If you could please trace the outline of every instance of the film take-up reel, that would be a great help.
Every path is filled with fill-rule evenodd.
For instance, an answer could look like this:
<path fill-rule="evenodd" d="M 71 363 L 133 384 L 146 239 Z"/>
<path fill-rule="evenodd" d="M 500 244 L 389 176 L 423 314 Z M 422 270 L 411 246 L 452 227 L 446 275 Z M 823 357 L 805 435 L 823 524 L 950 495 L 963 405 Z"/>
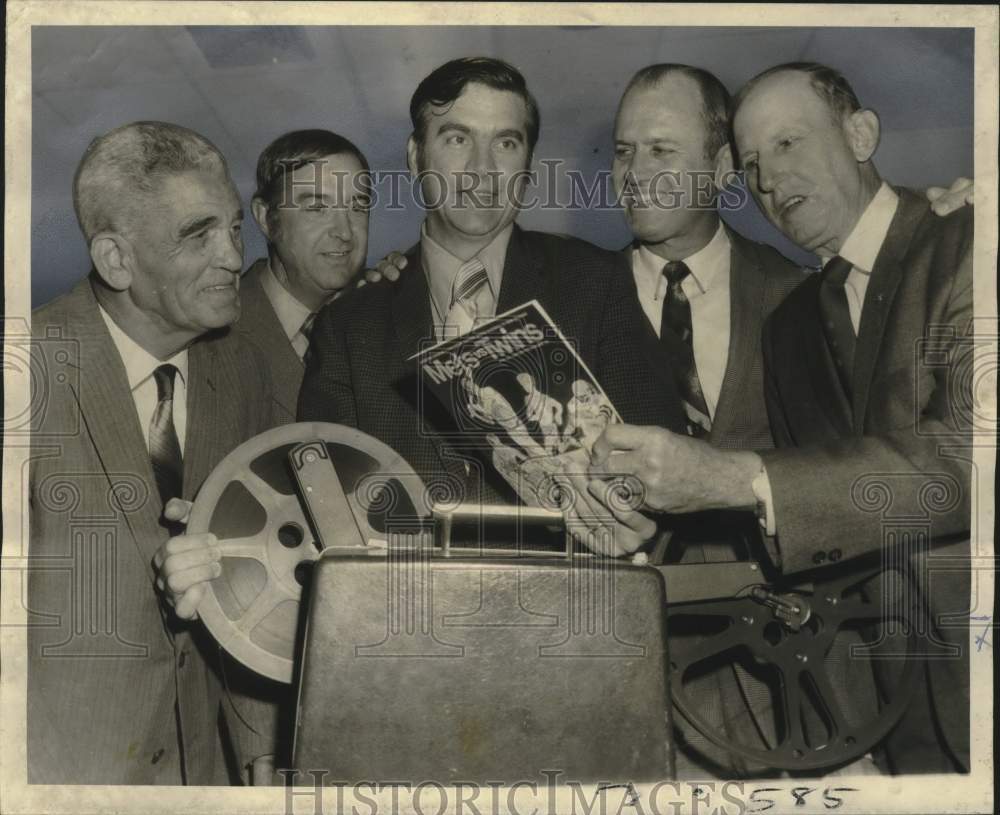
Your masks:
<path fill-rule="evenodd" d="M 387 540 L 386 521 L 394 515 L 412 519 L 429 515 L 423 483 L 409 465 L 388 446 L 353 428 L 327 423 L 300 423 L 272 429 L 245 442 L 224 458 L 205 482 L 192 509 L 188 531 L 215 533 L 222 556 L 222 576 L 212 581 L 198 612 L 214 639 L 237 660 L 258 673 L 281 682 L 292 683 L 296 635 L 300 620 L 300 599 L 312 566 L 325 548 L 357 552 L 384 553 Z"/>
<path fill-rule="evenodd" d="M 918 674 L 915 633 L 906 609 L 889 603 L 879 594 L 886 581 L 872 579 L 884 570 L 836 571 L 832 577 L 800 583 L 765 580 L 757 563 L 742 562 L 628 567 L 640 570 L 656 569 L 666 587 L 664 647 L 669 653 L 669 698 L 648 699 L 651 710 L 673 708 L 711 742 L 757 766 L 804 772 L 843 764 L 866 753 L 893 728 L 908 705 Z M 233 657 L 260 674 L 287 683 L 295 677 L 296 641 L 304 618 L 301 600 L 313 567 L 322 556 L 386 557 L 394 527 L 417 531 L 408 542 L 448 557 L 462 554 L 440 527 L 451 522 L 448 513 L 433 513 L 425 486 L 409 465 L 390 448 L 356 429 L 324 423 L 302 423 L 271 430 L 246 442 L 224 459 L 205 483 L 192 510 L 188 531 L 215 533 L 222 553 L 222 575 L 212 582 L 199 612 L 211 634 Z M 874 713 L 861 719 L 851 716 L 850 692 L 829 677 L 829 661 L 843 650 L 843 636 L 854 637 L 853 646 L 865 650 L 888 620 L 906 634 L 894 637 L 896 652 L 891 669 L 878 677 Z M 735 689 L 772 719 L 758 739 L 741 740 L 709 717 L 692 683 L 707 673 L 721 670 L 735 673 Z M 897 582 L 909 579 L 900 571 Z"/>

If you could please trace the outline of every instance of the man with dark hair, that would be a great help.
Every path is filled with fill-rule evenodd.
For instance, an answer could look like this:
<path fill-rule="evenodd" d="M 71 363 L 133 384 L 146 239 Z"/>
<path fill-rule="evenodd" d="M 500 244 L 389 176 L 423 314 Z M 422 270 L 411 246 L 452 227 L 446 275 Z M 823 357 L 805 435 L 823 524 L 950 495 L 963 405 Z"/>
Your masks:
<path fill-rule="evenodd" d="M 41 618 L 28 628 L 27 780 L 47 784 L 227 784 L 219 723 L 222 688 L 217 671 L 218 649 L 200 625 L 183 622 L 194 596 L 169 609 L 160 566 L 161 549 L 186 513 L 186 505 L 215 465 L 234 447 L 270 426 L 270 381 L 256 350 L 227 328 L 239 315 L 238 277 L 242 266 L 242 207 L 222 156 L 209 141 L 188 129 L 161 122 L 136 122 L 100 136 L 87 148 L 74 179 L 74 204 L 93 264 L 91 273 L 68 293 L 33 312 L 33 371 L 41 371 L 47 395 L 32 418 L 32 458 L 29 481 L 30 539 L 28 606 Z M 219 564 L 200 546 L 172 586 L 177 589 L 218 576 Z M 187 549 L 188 535 L 169 538 L 174 549 Z"/>
<path fill-rule="evenodd" d="M 293 421 L 313 319 L 320 308 L 354 282 L 363 267 L 367 252 L 370 199 L 369 166 L 362 152 L 346 138 L 326 130 L 313 129 L 288 132 L 269 144 L 259 157 L 256 173 L 257 187 L 251 203 L 252 212 L 267 241 L 268 256 L 253 263 L 242 281 L 243 315 L 238 326 L 265 352 L 274 383 L 274 412 L 279 425 Z"/>
<path fill-rule="evenodd" d="M 438 68 L 419 84 L 410 106 L 413 128 L 407 147 L 408 168 L 418 177 L 429 209 L 418 244 L 408 253 L 409 271 L 397 286 L 386 282 L 363 287 L 329 305 L 318 316 L 314 333 L 314 353 L 309 360 L 299 400 L 299 419 L 350 423 L 398 450 L 432 488 L 439 482 L 459 486 L 465 500 L 497 504 L 515 499 L 505 484 L 471 452 L 441 437 L 454 426 L 447 412 L 430 397 L 420 400 L 413 354 L 436 339 L 468 330 L 474 322 L 537 298 L 577 349 L 624 418 L 683 429 L 683 415 L 672 381 L 656 375 L 643 355 L 635 353 L 641 321 L 631 281 L 621 257 L 575 239 L 522 231 L 515 223 L 519 200 L 538 133 L 538 110 L 520 74 L 511 66 L 493 58 L 457 59 Z M 615 552 L 636 548 L 653 534 L 656 526 L 638 512 L 619 512 L 612 521 Z M 578 483 L 582 497 L 607 490 L 603 482 Z"/>
<path fill-rule="evenodd" d="M 774 565 L 787 574 L 827 568 L 855 559 L 889 557 L 909 565 L 917 585 L 915 599 L 883 573 L 876 578 L 914 607 L 916 631 L 927 631 L 919 647 L 932 657 L 919 666 L 919 687 L 902 720 L 885 741 L 885 768 L 897 772 L 952 772 L 969 770 L 969 688 L 967 628 L 943 623 L 969 611 L 969 549 L 973 394 L 962 372 L 975 352 L 972 334 L 972 209 L 937 218 L 922 195 L 884 183 L 872 161 L 881 130 L 876 113 L 861 107 L 844 79 L 824 66 L 793 64 L 772 69 L 754 80 L 736 97 L 733 118 L 735 141 L 751 192 L 769 219 L 789 237 L 827 260 L 822 274 L 808 277 L 774 312 L 764 328 L 765 387 L 769 419 L 779 450 L 718 451 L 700 441 L 652 428 L 610 427 L 595 449 L 595 473 L 628 472 L 644 481 L 648 506 L 673 513 L 755 507 L 770 539 Z M 911 551 L 888 546 L 886 520 L 907 518 L 919 525 Z M 878 509 L 865 498 L 873 488 L 892 503 Z M 897 665 L 891 660 L 871 662 L 877 679 Z M 852 697 L 853 715 L 868 705 Z M 920 539 L 935 547 L 931 555 L 921 551 Z"/>

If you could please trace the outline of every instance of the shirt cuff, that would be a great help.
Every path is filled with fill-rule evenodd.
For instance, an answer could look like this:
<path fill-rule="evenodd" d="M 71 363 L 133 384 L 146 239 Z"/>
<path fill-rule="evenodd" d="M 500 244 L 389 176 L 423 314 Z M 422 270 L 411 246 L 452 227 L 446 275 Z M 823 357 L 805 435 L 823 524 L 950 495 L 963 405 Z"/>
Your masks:
<path fill-rule="evenodd" d="M 762 529 L 767 536 L 774 537 L 776 533 L 776 524 L 773 498 L 771 486 L 766 468 L 762 463 L 760 471 L 750 484 L 756 500 L 756 514 Z"/>

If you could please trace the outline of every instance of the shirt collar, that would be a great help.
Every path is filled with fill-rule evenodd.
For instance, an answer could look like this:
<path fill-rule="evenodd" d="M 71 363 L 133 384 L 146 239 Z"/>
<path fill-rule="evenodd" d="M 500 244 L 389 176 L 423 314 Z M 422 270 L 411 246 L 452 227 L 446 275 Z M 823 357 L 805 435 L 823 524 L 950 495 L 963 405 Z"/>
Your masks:
<path fill-rule="evenodd" d="M 262 287 L 271 304 L 287 338 L 291 340 L 298 334 L 304 322 L 312 312 L 289 292 L 276 277 L 268 260 L 265 270 L 260 279 Z"/>
<path fill-rule="evenodd" d="M 839 255 L 857 269 L 865 273 L 870 274 L 886 237 L 899 203 L 898 196 L 887 183 L 883 182 L 879 189 L 862 214 L 860 218 L 842 246 Z"/>
<path fill-rule="evenodd" d="M 188 352 L 185 348 L 167 360 L 159 360 L 147 351 L 124 332 L 100 304 L 99 310 L 126 370 L 129 388 L 133 391 L 151 377 L 156 368 L 163 364 L 169 363 L 175 366 L 182 381 L 186 384 L 188 369 Z"/>
<path fill-rule="evenodd" d="M 426 231 L 426 221 L 421 227 L 421 256 L 431 295 L 440 314 L 445 316 L 451 305 L 451 298 L 454 282 L 459 270 L 467 261 L 457 257 L 431 238 Z M 491 292 L 495 301 L 499 293 L 507 251 L 513 228 L 511 224 L 495 236 L 493 240 L 475 255 L 485 267 Z"/>
<path fill-rule="evenodd" d="M 711 240 L 702 248 L 682 261 L 689 269 L 696 288 L 696 293 L 702 294 L 718 283 L 728 268 L 731 250 L 731 244 L 721 220 Z M 643 279 L 655 291 L 664 267 L 667 261 L 650 250 L 649 246 L 641 245 L 638 250 L 638 268 L 642 269 Z"/>

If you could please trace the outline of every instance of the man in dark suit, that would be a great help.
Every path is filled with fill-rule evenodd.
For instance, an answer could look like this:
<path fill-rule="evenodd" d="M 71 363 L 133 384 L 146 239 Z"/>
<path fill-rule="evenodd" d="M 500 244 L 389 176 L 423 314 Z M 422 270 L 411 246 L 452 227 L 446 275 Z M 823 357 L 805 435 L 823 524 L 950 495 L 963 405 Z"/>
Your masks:
<path fill-rule="evenodd" d="M 239 315 L 238 279 L 242 264 L 241 205 L 220 152 L 204 138 L 184 128 L 157 122 L 138 122 L 96 138 L 85 153 L 74 181 L 74 205 L 93 260 L 93 272 L 69 293 L 33 312 L 34 369 L 42 372 L 47 395 L 33 419 L 28 606 L 44 619 L 28 628 L 28 778 L 31 783 L 124 784 L 228 784 L 219 727 L 222 687 L 215 666 L 219 651 L 199 625 L 181 622 L 191 596 L 174 611 L 163 605 L 158 553 L 186 511 L 182 499 L 190 500 L 213 467 L 233 448 L 270 425 L 270 382 L 257 353 L 227 328 Z M 199 582 L 218 574 L 219 564 L 197 552 L 184 579 Z"/>
<path fill-rule="evenodd" d="M 766 317 L 804 277 L 804 271 L 769 247 L 746 239 L 722 223 L 716 203 L 733 170 L 728 125 L 729 94 L 719 80 L 707 71 L 686 65 L 662 64 L 641 68 L 628 83 L 616 113 L 612 179 L 635 240 L 624 251 L 630 263 L 640 306 L 645 314 L 644 338 L 659 362 L 655 368 L 661 376 L 673 376 L 682 392 L 693 384 L 702 401 L 698 408 L 687 402 L 691 431 L 718 448 L 753 449 L 773 447 L 764 398 L 761 329 Z M 708 513 L 675 519 L 666 559 L 687 563 L 746 559 L 759 529 L 753 513 Z M 705 700 L 703 708 L 721 732 L 733 732 L 733 741 L 744 744 L 759 727 L 771 732 L 769 695 L 748 676 L 723 669 L 699 680 L 691 690 Z M 680 728 L 678 770 L 681 777 L 713 773 L 725 778 L 754 771 L 736 756 L 713 745 L 677 716 L 674 723 Z M 759 710 L 757 727 L 748 719 L 747 698 L 754 699 Z M 687 309 L 677 326 L 677 308 Z"/>
<path fill-rule="evenodd" d="M 294 421 L 312 323 L 316 312 L 358 277 L 367 255 L 369 195 L 365 179 L 370 168 L 362 152 L 347 139 L 329 131 L 314 129 L 288 132 L 269 144 L 259 157 L 256 172 L 257 188 L 251 203 L 252 213 L 267 241 L 268 256 L 255 261 L 241 281 L 242 314 L 238 326 L 257 344 L 267 358 L 274 387 L 274 411 L 277 425 Z"/>
<path fill-rule="evenodd" d="M 621 257 L 577 240 L 523 231 L 515 225 L 520 193 L 538 135 L 538 111 L 520 73 L 498 59 L 457 59 L 435 70 L 420 83 L 409 105 L 413 127 L 407 150 L 409 169 L 421 179 L 423 196 L 429 207 L 419 243 L 408 254 L 410 270 L 396 286 L 385 282 L 366 286 L 337 300 L 319 314 L 313 334 L 314 352 L 308 364 L 299 402 L 299 419 L 341 422 L 356 426 L 390 445 L 410 463 L 432 489 L 486 503 L 510 502 L 514 496 L 483 461 L 441 437 L 454 427 L 446 411 L 430 396 L 420 399 L 412 355 L 449 331 L 466 331 L 475 319 L 487 317 L 536 298 L 571 341 L 625 419 L 682 429 L 684 419 L 672 383 L 654 375 L 645 357 L 635 353 L 641 321 L 630 279 Z M 633 548 L 652 534 L 654 526 L 638 512 L 618 516 L 615 548 Z M 581 490 L 603 490 L 596 481 Z"/>
<path fill-rule="evenodd" d="M 752 192 L 771 221 L 796 242 L 828 259 L 823 274 L 808 278 L 774 313 L 764 330 L 765 379 L 769 419 L 780 449 L 758 453 L 719 451 L 690 438 L 632 428 L 610 428 L 596 449 L 595 471 L 631 472 L 645 482 L 649 506 L 672 512 L 755 506 L 771 540 L 774 561 L 786 575 L 879 554 L 909 563 L 920 586 L 915 605 L 926 607 L 928 631 L 920 646 L 934 657 L 920 667 L 921 683 L 901 723 L 885 742 L 885 768 L 899 773 L 969 770 L 967 628 L 941 625 L 947 615 L 969 614 L 968 557 L 972 397 L 961 371 L 972 362 L 972 209 L 937 218 L 922 197 L 883 183 L 871 160 L 880 136 L 877 115 L 862 108 L 846 80 L 835 71 L 808 63 L 774 68 L 751 81 L 735 99 L 734 138 Z M 932 555 L 887 546 L 886 522 L 903 517 L 920 520 L 921 534 L 934 548 Z M 645 456 L 635 454 L 640 438 Z"/>

